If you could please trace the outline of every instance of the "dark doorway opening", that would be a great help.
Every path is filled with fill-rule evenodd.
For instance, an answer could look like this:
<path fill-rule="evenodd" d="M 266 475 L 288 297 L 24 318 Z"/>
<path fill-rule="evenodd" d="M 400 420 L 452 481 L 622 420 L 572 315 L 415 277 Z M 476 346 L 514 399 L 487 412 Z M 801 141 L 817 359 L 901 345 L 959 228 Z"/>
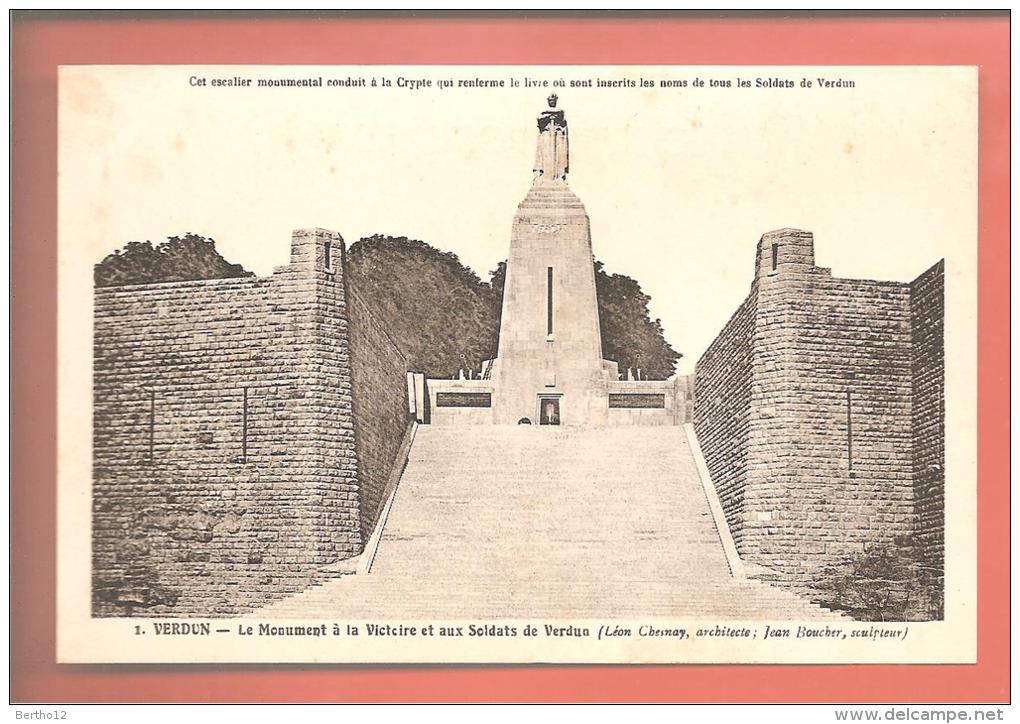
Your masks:
<path fill-rule="evenodd" d="M 560 425 L 560 399 L 557 397 L 544 397 L 540 399 L 540 425 Z"/>

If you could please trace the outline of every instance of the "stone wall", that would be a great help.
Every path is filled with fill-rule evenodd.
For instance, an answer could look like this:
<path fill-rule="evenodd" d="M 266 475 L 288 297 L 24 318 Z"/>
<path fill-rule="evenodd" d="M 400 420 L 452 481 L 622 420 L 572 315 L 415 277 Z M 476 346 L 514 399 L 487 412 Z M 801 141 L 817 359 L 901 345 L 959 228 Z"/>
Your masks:
<path fill-rule="evenodd" d="M 424 389 L 425 395 L 428 399 L 428 414 L 425 418 L 432 425 L 476 425 L 493 424 L 492 399 L 494 395 L 494 387 L 491 380 L 480 379 L 470 380 L 462 380 L 426 379 Z M 451 405 L 441 399 L 450 395 L 459 396 L 466 395 L 483 398 L 479 401 L 484 403 L 487 395 L 487 404 Z"/>
<path fill-rule="evenodd" d="M 349 346 L 369 357 L 378 352 L 367 323 L 353 321 L 353 344 L 343 278 L 343 242 L 336 233 L 315 229 L 294 232 L 291 262 L 270 277 L 158 284 L 96 289 L 94 339 L 93 610 L 96 615 L 211 615 L 232 613 L 308 586 L 321 566 L 359 553 L 364 540 L 360 475 L 374 479 L 359 466 Z M 385 457 L 378 433 L 368 430 L 361 445 L 367 458 L 381 465 Z M 384 381 L 362 358 L 353 375 L 366 389 Z M 407 394 L 402 370 L 396 393 Z M 399 364 L 391 354 L 384 363 Z M 362 392 L 371 401 L 375 391 Z"/>
<path fill-rule="evenodd" d="M 664 426 L 683 425 L 690 421 L 693 392 L 691 375 L 676 375 L 667 380 L 612 380 L 608 383 L 609 407 L 607 422 L 608 426 Z"/>
<path fill-rule="evenodd" d="M 866 545 L 891 541 L 912 531 L 911 435 L 910 422 L 910 344 L 906 285 L 835 279 L 819 272 L 806 278 L 759 285 L 748 458 L 751 519 L 744 550 L 784 575 L 816 577 L 823 567 L 864 552 Z"/>
<path fill-rule="evenodd" d="M 364 541 L 368 539 L 375 526 L 384 501 L 385 491 L 410 420 L 406 380 L 408 364 L 405 356 L 373 316 L 367 303 L 352 289 L 348 289 L 349 335 L 353 390 L 353 410 L 360 491 L 361 530 Z"/>
<path fill-rule="evenodd" d="M 910 301 L 912 344 L 911 358 L 913 399 L 912 416 L 914 493 L 917 512 L 917 541 L 926 563 L 937 570 L 940 580 L 944 557 L 944 502 L 945 468 L 944 427 L 945 423 L 944 374 L 944 262 L 940 261 L 913 281 L 910 286 Z"/>
<path fill-rule="evenodd" d="M 912 396 L 917 385 L 917 331 L 912 332 L 914 291 L 911 284 L 834 278 L 829 270 L 815 266 L 813 240 L 809 232 L 785 229 L 764 235 L 759 245 L 751 292 L 696 366 L 695 427 L 738 549 L 743 559 L 765 567 L 777 580 L 809 585 L 824 584 L 826 567 L 850 560 L 873 547 L 909 539 L 916 529 L 915 482 L 918 454 L 917 421 L 912 412 Z"/>
<path fill-rule="evenodd" d="M 693 413 L 693 375 L 678 375 L 666 380 L 614 380 L 606 382 L 605 403 L 607 407 L 605 424 L 611 427 L 638 426 L 672 426 L 685 424 L 691 420 Z M 486 379 L 427 379 L 425 388 L 429 401 L 429 415 L 421 417 L 434 425 L 456 425 L 460 426 L 494 424 L 492 404 L 496 389 L 493 381 Z M 532 424 L 539 424 L 538 402 L 540 396 L 536 395 L 534 412 L 528 418 Z M 570 404 L 572 399 L 564 395 L 563 404 Z"/>
<path fill-rule="evenodd" d="M 698 361 L 695 369 L 694 423 L 710 474 L 724 509 L 735 543 L 739 543 L 744 533 L 744 499 L 747 481 L 748 436 L 750 428 L 751 375 L 756 296 L 753 291 L 737 309 L 718 336 Z"/>

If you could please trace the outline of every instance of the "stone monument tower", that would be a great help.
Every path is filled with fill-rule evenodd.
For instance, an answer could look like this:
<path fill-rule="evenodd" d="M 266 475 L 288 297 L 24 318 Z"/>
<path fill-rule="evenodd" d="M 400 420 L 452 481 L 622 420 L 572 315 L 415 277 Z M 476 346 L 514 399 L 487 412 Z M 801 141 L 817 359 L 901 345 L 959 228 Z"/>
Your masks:
<path fill-rule="evenodd" d="M 569 170 L 568 126 L 563 109 L 556 109 L 557 96 L 548 97 L 549 109 L 539 114 L 536 158 L 532 186 L 514 216 L 503 297 L 498 353 L 492 368 L 494 423 L 511 425 L 526 417 L 535 424 L 597 425 L 606 423 L 608 403 L 608 381 L 616 378 L 615 363 L 603 361 L 589 223 L 585 208 L 566 183 Z"/>

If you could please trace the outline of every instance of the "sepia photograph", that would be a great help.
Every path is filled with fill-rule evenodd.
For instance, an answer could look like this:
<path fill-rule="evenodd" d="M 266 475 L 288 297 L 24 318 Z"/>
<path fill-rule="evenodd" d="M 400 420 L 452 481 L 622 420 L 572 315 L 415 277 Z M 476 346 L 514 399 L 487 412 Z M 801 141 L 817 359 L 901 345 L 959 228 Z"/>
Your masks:
<path fill-rule="evenodd" d="M 977 74 L 972 67 L 587 67 L 81 66 L 61 68 L 59 83 L 60 428 L 60 654 L 64 661 L 763 662 L 973 661 L 974 641 Z"/>

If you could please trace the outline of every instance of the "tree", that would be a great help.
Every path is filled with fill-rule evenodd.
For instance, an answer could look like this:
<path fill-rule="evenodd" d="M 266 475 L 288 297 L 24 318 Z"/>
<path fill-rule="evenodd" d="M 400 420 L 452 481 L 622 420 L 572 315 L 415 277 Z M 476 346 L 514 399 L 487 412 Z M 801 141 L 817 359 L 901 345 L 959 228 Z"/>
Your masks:
<path fill-rule="evenodd" d="M 482 360 L 495 356 L 498 330 L 498 305 L 493 303 L 493 290 L 454 254 L 440 251 L 422 241 L 399 237 L 376 235 L 356 241 L 348 251 L 346 269 L 349 288 L 367 304 L 407 357 L 411 369 L 435 377 L 453 377 L 463 365 L 462 356 L 471 369 L 478 369 Z"/>
<path fill-rule="evenodd" d="M 182 237 L 174 236 L 154 247 L 150 241 L 140 242 L 128 242 L 123 248 L 112 253 L 94 267 L 94 283 L 96 287 L 107 287 L 175 281 L 249 277 L 254 275 L 240 265 L 227 262 L 215 249 L 215 241 L 192 233 L 187 233 Z"/>
<path fill-rule="evenodd" d="M 648 305 L 651 297 L 644 293 L 637 281 L 624 275 L 605 273 L 602 262 L 595 261 L 595 277 L 603 351 L 603 356 L 618 363 L 621 371 L 629 367 L 642 369 L 642 375 L 650 379 L 668 379 L 675 371 L 676 363 L 682 356 L 665 339 L 661 319 L 651 320 Z"/>
<path fill-rule="evenodd" d="M 815 599 L 828 609 L 845 611 L 856 620 L 871 621 L 938 620 L 943 617 L 943 583 L 940 570 L 925 562 L 923 551 L 909 537 L 901 536 L 890 542 L 868 546 L 862 553 L 846 556 L 822 569 L 814 581 Z"/>

